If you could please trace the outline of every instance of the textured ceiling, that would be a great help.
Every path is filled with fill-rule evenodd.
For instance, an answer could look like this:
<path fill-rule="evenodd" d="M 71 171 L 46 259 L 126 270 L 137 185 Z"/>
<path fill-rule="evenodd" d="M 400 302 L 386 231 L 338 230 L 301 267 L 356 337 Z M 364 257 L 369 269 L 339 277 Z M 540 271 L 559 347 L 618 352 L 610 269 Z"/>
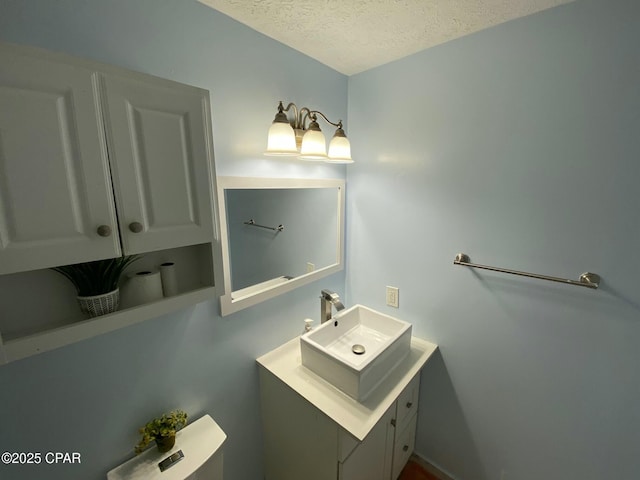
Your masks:
<path fill-rule="evenodd" d="M 427 48 L 510 20 L 573 1 L 569 0 L 198 0 L 203 3 L 266 35 L 310 56 L 344 74 L 351 75 L 403 57 Z"/>

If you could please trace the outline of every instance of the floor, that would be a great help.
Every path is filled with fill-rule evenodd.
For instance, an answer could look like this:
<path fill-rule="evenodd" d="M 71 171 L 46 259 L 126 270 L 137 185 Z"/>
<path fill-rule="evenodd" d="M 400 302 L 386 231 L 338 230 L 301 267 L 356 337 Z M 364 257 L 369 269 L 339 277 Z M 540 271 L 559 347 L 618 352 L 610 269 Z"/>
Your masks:
<path fill-rule="evenodd" d="M 414 460 L 409 460 L 409 461 L 403 470 L 397 480 L 440 480 L 440 479 L 426 470 Z"/>

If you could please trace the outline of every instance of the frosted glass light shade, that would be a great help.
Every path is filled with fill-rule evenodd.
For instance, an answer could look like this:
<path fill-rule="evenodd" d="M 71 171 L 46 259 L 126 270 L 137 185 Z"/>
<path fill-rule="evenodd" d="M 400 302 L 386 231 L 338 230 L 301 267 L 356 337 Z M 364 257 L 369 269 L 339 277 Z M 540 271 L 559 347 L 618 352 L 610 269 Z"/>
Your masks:
<path fill-rule="evenodd" d="M 353 163 L 351 156 L 350 143 L 348 139 L 344 136 L 334 136 L 331 141 L 329 146 L 328 157 L 327 162 L 334 163 Z"/>
<path fill-rule="evenodd" d="M 320 130 L 307 130 L 303 137 L 300 155 L 300 158 L 306 160 L 327 160 L 326 143 L 324 135 Z"/>
<path fill-rule="evenodd" d="M 268 142 L 267 149 L 264 153 L 265 155 L 274 156 L 293 156 L 298 154 L 294 130 L 289 123 L 279 122 L 273 122 L 268 133 Z"/>

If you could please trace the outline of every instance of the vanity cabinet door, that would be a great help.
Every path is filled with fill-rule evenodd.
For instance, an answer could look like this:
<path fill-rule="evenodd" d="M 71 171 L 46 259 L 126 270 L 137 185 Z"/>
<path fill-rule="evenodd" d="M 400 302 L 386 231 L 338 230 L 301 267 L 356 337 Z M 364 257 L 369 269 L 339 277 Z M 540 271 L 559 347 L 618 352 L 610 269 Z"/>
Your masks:
<path fill-rule="evenodd" d="M 0 128 L 0 274 L 5 274 L 119 256 L 120 249 L 108 162 L 99 111 L 99 99 L 96 73 L 88 69 L 51 60 L 42 55 L 22 55 L 7 45 L 0 45 Z"/>
<path fill-rule="evenodd" d="M 338 474 L 338 480 L 389 480 L 392 466 L 394 428 L 392 422 L 395 411 L 395 403 L 383 416 L 367 436 L 350 454 L 345 460 L 339 463 Z"/>
<path fill-rule="evenodd" d="M 206 132 L 209 124 L 208 91 L 147 76 L 140 78 L 133 76 L 123 77 L 108 73 L 103 76 L 106 131 L 123 246 L 123 250 L 128 254 L 132 254 L 210 242 L 213 238 L 212 183 L 212 167 L 208 161 L 211 148 Z"/>

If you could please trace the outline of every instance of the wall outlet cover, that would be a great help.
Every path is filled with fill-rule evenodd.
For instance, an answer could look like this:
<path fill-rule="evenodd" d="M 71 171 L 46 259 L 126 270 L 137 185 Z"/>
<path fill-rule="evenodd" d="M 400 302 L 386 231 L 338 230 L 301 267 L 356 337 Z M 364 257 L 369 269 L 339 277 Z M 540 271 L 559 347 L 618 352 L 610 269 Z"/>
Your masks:
<path fill-rule="evenodd" d="M 396 287 L 386 286 L 386 303 L 387 305 L 395 308 L 399 308 L 399 289 L 400 288 Z"/>

